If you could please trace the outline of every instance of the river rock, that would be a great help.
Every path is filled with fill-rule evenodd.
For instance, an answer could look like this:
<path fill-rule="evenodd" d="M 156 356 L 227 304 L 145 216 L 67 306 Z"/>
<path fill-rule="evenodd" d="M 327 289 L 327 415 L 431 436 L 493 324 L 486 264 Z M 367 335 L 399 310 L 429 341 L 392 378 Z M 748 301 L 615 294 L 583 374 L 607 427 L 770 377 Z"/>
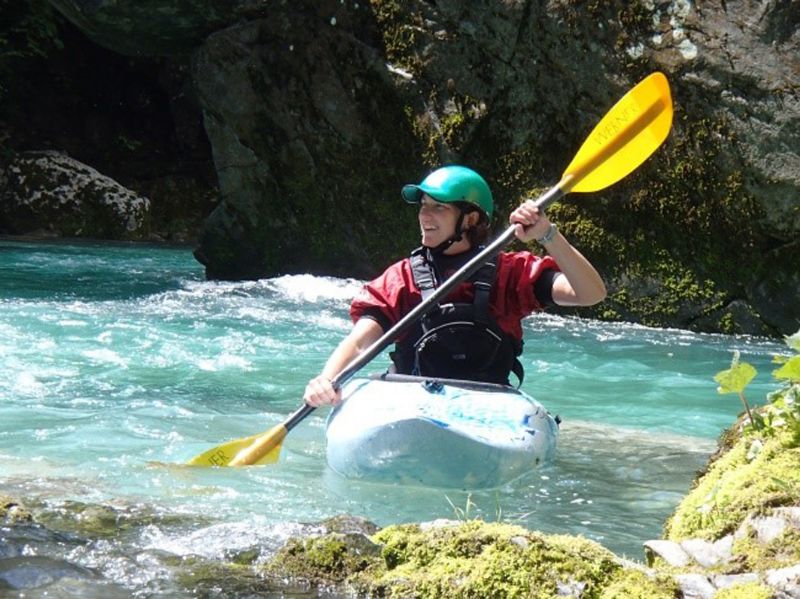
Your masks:
<path fill-rule="evenodd" d="M 695 562 L 704 568 L 711 568 L 718 565 L 728 563 L 732 557 L 733 535 L 726 535 L 726 536 L 712 543 L 701 539 L 691 539 L 680 542 L 681 548 L 689 554 Z"/>
<path fill-rule="evenodd" d="M 733 574 L 727 575 L 714 575 L 711 580 L 714 586 L 718 589 L 722 589 L 729 588 L 733 586 L 759 582 L 760 578 L 759 574 L 750 572 L 752 573 Z"/>
<path fill-rule="evenodd" d="M 7 524 L 30 523 L 33 521 L 32 513 L 24 506 L 19 504 L 14 498 L 6 495 L 0 494 L 0 524 Z"/>
<path fill-rule="evenodd" d="M 682 599 L 712 599 L 717 590 L 712 584 L 707 576 L 700 574 L 679 574 L 675 578 L 679 585 Z"/>
<path fill-rule="evenodd" d="M 89 570 L 64 560 L 41 556 L 18 556 L 0 560 L 0 590 L 4 587 L 17 590 L 22 589 L 33 589 L 49 585 L 64 578 L 90 579 L 96 576 Z"/>
<path fill-rule="evenodd" d="M 149 201 L 92 168 L 64 154 L 51 151 L 22 153 L 14 158 L 0 174 L 0 201 L 0 227 L 5 233 L 22 234 L 46 232 L 59 235 L 119 239 L 139 239 L 145 234 L 150 205 Z"/>
<path fill-rule="evenodd" d="M 794 566 L 785 568 L 769 570 L 766 574 L 766 582 L 770 585 L 781 590 L 789 597 L 795 598 L 800 597 L 800 564 Z"/>
<path fill-rule="evenodd" d="M 750 515 L 737 530 L 733 538 L 738 539 L 747 538 L 750 534 L 754 534 L 756 539 L 759 543 L 766 544 L 771 542 L 784 534 L 788 528 L 800 529 L 800 508 L 796 507 L 785 508 L 774 508 L 771 514 L 759 516 Z"/>
<path fill-rule="evenodd" d="M 652 565 L 656 557 L 663 559 L 668 565 L 678 568 L 683 567 L 690 563 L 692 559 L 688 553 L 682 548 L 680 544 L 672 541 L 660 540 L 651 540 L 644 543 L 645 554 L 647 559 L 648 564 Z"/>

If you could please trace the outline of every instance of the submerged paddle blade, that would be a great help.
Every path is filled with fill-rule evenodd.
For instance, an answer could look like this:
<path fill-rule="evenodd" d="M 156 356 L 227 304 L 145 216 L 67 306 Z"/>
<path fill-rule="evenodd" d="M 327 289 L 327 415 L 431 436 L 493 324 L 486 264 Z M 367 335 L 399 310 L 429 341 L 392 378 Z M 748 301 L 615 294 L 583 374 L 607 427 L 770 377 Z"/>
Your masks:
<path fill-rule="evenodd" d="M 281 423 L 269 431 L 259 436 L 251 443 L 238 452 L 228 465 L 233 466 L 255 465 L 275 463 L 278 459 L 281 448 L 281 444 L 287 433 L 286 427 Z"/>
<path fill-rule="evenodd" d="M 278 460 L 282 441 L 286 434 L 286 430 L 281 424 L 266 432 L 243 438 L 232 440 L 208 450 L 190 460 L 187 465 L 200 466 L 228 466 L 266 464 L 273 463 Z M 244 459 L 251 459 L 255 461 L 241 461 Z"/>
<path fill-rule="evenodd" d="M 227 466 L 234 457 L 243 449 L 251 445 L 261 434 L 257 434 L 248 437 L 232 440 L 208 450 L 190 460 L 187 464 L 197 466 Z"/>
<path fill-rule="evenodd" d="M 598 191 L 618 181 L 634 170 L 650 156 L 665 140 L 671 128 L 673 109 L 669 85 L 665 76 L 658 71 L 643 80 L 621 98 L 592 131 L 564 173 L 558 186 L 564 193 Z"/>

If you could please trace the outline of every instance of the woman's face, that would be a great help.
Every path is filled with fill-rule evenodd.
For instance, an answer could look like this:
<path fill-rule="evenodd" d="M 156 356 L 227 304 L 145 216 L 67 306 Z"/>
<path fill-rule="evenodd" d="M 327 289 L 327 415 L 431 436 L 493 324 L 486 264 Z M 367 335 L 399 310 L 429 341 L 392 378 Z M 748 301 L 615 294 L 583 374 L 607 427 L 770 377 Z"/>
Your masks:
<path fill-rule="evenodd" d="M 452 237 L 455 233 L 455 228 L 460 212 L 457 206 L 453 204 L 438 202 L 426 194 L 423 194 L 420 204 L 418 217 L 421 231 L 421 242 L 424 247 L 434 248 Z"/>

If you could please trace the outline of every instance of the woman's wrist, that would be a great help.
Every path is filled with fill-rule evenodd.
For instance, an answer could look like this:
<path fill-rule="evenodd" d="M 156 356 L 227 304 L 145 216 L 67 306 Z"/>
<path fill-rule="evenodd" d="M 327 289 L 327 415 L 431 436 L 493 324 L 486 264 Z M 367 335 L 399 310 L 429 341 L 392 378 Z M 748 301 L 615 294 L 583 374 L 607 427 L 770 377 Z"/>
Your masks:
<path fill-rule="evenodd" d="M 542 245 L 546 245 L 553 241 L 558 231 L 558 227 L 555 223 L 551 223 L 549 229 L 545 235 L 535 240 Z"/>

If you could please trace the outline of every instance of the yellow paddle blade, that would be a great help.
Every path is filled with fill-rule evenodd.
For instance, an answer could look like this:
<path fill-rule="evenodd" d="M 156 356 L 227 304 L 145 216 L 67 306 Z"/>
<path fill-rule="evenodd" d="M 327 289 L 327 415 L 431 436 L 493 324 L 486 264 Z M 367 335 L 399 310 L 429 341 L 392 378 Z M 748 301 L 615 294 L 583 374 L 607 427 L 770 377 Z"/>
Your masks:
<path fill-rule="evenodd" d="M 232 440 L 208 450 L 190 460 L 187 464 L 199 466 L 227 466 L 237 453 L 250 445 L 259 437 L 261 433 L 249 437 Z"/>
<path fill-rule="evenodd" d="M 277 462 L 281 448 L 281 444 L 287 433 L 286 427 L 282 424 L 274 427 L 269 431 L 257 437 L 252 443 L 240 450 L 230 462 L 229 466 L 257 465 Z"/>
<path fill-rule="evenodd" d="M 644 79 L 619 100 L 592 131 L 564 173 L 558 186 L 564 193 L 575 192 L 590 192 L 602 189 L 618 181 L 634 170 L 652 154 L 666 138 L 671 128 L 673 109 L 669 85 L 665 76 L 659 72 L 655 72 Z"/>
<path fill-rule="evenodd" d="M 208 450 L 190 460 L 187 465 L 200 466 L 225 466 L 274 463 L 278 460 L 282 441 L 286 434 L 286 430 L 281 424 L 268 431 L 244 438 L 232 440 Z M 243 451 L 245 456 L 256 461 L 242 462 L 232 463 Z M 249 452 L 254 446 L 259 454 L 250 458 Z M 269 445 L 264 445 L 264 440 L 268 441 Z M 254 444 L 261 442 L 258 446 Z"/>

